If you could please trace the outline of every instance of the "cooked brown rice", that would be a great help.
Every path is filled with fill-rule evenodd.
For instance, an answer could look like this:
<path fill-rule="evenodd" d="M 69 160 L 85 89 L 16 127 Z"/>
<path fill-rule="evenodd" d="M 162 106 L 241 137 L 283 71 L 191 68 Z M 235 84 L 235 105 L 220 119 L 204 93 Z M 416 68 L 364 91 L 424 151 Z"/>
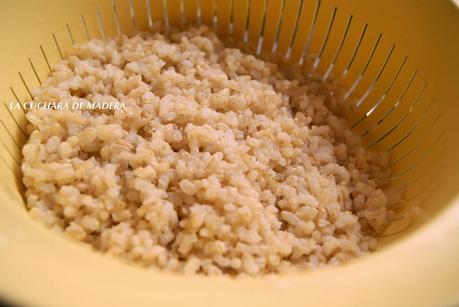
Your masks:
<path fill-rule="evenodd" d="M 359 138 L 335 112 L 343 98 L 342 90 L 331 83 L 322 84 L 297 72 L 285 72 L 273 64 L 224 46 L 206 26 L 166 35 L 158 33 L 91 41 L 77 46 L 72 54 L 55 65 L 53 73 L 34 93 L 35 101 L 88 102 L 123 102 L 127 108 L 114 110 L 32 110 L 28 112 L 30 138 L 24 147 L 22 168 L 28 207 L 31 215 L 54 230 L 90 244 L 97 250 L 146 266 L 189 273 L 251 275 L 301 270 L 339 263 L 366 253 L 375 247 L 376 238 L 393 214 L 390 207 L 398 201 L 398 194 L 383 188 L 389 179 L 388 155 L 372 153 L 364 149 Z"/>

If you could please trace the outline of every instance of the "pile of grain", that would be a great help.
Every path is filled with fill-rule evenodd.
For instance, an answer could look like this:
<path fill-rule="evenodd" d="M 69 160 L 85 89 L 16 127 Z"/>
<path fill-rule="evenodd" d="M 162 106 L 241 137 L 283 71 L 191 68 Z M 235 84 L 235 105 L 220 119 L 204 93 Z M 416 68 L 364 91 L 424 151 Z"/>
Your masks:
<path fill-rule="evenodd" d="M 324 85 L 295 73 L 288 76 L 276 66 L 235 49 L 226 48 L 207 27 L 199 27 L 165 36 L 158 33 L 91 41 L 76 47 L 74 53 L 54 66 L 54 71 L 41 87 L 34 91 L 35 101 L 88 102 L 122 102 L 127 108 L 115 110 L 33 110 L 28 113 L 30 138 L 23 148 L 23 180 L 30 214 L 54 230 L 90 244 L 96 249 L 141 265 L 191 273 L 218 274 L 261 274 L 301 270 L 339 263 L 370 251 L 376 244 L 375 236 L 382 231 L 392 213 L 390 207 L 397 202 L 397 194 L 382 189 L 389 177 L 387 156 L 369 152 L 362 147 L 360 139 L 329 108 L 342 102 L 342 91 L 330 84 Z"/>

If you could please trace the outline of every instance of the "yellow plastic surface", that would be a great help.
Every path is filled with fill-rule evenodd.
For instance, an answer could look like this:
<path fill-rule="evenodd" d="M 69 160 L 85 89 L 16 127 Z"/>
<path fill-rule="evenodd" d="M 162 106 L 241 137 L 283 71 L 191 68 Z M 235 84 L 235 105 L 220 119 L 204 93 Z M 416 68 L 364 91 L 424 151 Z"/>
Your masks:
<path fill-rule="evenodd" d="M 39 306 L 318 306 L 450 306 L 459 304 L 459 137 L 459 8 L 454 1 L 406 0 L 367 1 L 363 0 L 118 0 L 68 0 L 0 0 L 0 171 L 0 297 L 15 302 Z M 75 44 L 93 38 L 147 31 L 156 20 L 167 26 L 203 23 L 211 25 L 225 39 L 232 35 L 240 47 L 265 57 L 303 66 L 304 53 L 317 55 L 312 65 L 324 80 L 334 75 L 349 90 L 346 114 L 355 131 L 362 136 L 366 146 L 378 150 L 389 150 L 392 159 L 393 183 L 405 185 L 408 190 L 400 214 L 383 235 L 377 252 L 342 266 L 288 276 L 239 279 L 207 277 L 187 277 L 129 266 L 94 252 L 84 245 L 68 241 L 30 219 L 24 207 L 23 190 L 20 181 L 21 146 L 26 140 L 24 110 L 8 110 L 8 102 L 30 100 L 30 91 L 44 80 L 52 67 Z M 414 222 L 407 215 L 412 206 L 422 207 L 424 214 Z"/>

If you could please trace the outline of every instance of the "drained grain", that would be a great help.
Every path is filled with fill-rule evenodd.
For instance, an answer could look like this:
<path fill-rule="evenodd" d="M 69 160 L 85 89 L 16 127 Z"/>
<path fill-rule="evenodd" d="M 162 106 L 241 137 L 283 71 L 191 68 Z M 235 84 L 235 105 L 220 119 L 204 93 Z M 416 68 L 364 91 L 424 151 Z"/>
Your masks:
<path fill-rule="evenodd" d="M 337 113 L 343 101 L 343 91 L 332 82 L 322 83 L 296 70 L 283 71 L 278 66 L 224 45 L 208 27 L 198 27 L 182 32 L 174 31 L 167 36 L 158 33 L 91 41 L 77 46 L 68 57 L 54 65 L 53 73 L 33 92 L 35 101 L 78 103 L 122 103 L 126 108 L 112 109 L 35 109 L 28 112 L 30 138 L 24 147 L 22 169 L 28 208 L 34 218 L 74 239 L 88 243 L 97 250 L 140 265 L 193 274 L 250 274 L 279 273 L 302 270 L 340 263 L 369 252 L 375 247 L 377 235 L 384 229 L 400 194 L 387 188 L 389 175 L 387 154 L 366 151 L 360 140 Z"/>

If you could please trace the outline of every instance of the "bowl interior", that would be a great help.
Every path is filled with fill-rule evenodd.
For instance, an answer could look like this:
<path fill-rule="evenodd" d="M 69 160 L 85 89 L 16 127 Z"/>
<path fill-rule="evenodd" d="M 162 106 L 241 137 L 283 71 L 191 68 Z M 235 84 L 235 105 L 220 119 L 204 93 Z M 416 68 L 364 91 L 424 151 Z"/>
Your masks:
<path fill-rule="evenodd" d="M 347 90 L 347 107 L 345 114 L 354 131 L 360 135 L 368 148 L 390 151 L 393 172 L 391 183 L 406 186 L 406 196 L 400 205 L 399 216 L 387 229 L 380 242 L 381 248 L 406 236 L 414 237 L 427 220 L 440 219 L 438 212 L 457 208 L 454 200 L 458 191 L 459 164 L 454 161 L 459 153 L 456 118 L 459 114 L 459 63 L 455 58 L 459 52 L 459 18 L 458 9 L 454 2 L 442 2 L 406 0 L 401 2 L 393 0 L 378 3 L 359 0 L 346 1 L 330 0 L 216 0 L 137 0 L 65 1 L 19 1 L 2 1 L 0 25 L 2 70 L 0 74 L 0 99 L 3 105 L 0 114 L 0 163 L 2 170 L 0 185 L 0 242 L 11 241 L 24 251 L 37 250 L 44 258 L 43 246 L 32 240 L 40 240 L 58 255 L 70 255 L 76 248 L 42 230 L 31 222 L 24 209 L 23 188 L 20 182 L 21 145 L 27 140 L 23 129 L 26 123 L 23 110 L 10 110 L 9 102 L 30 100 L 30 90 L 46 78 L 53 64 L 60 59 L 77 43 L 98 37 L 109 37 L 122 33 L 129 35 L 137 31 L 148 31 L 154 21 L 162 22 L 166 27 L 202 23 L 213 26 L 222 38 L 236 42 L 238 47 L 263 57 L 294 65 L 312 65 L 313 72 L 325 80 L 333 75 Z M 418 207 L 423 210 L 415 220 L 411 217 Z M 311 61 L 305 59 L 305 53 L 314 55 Z"/>

